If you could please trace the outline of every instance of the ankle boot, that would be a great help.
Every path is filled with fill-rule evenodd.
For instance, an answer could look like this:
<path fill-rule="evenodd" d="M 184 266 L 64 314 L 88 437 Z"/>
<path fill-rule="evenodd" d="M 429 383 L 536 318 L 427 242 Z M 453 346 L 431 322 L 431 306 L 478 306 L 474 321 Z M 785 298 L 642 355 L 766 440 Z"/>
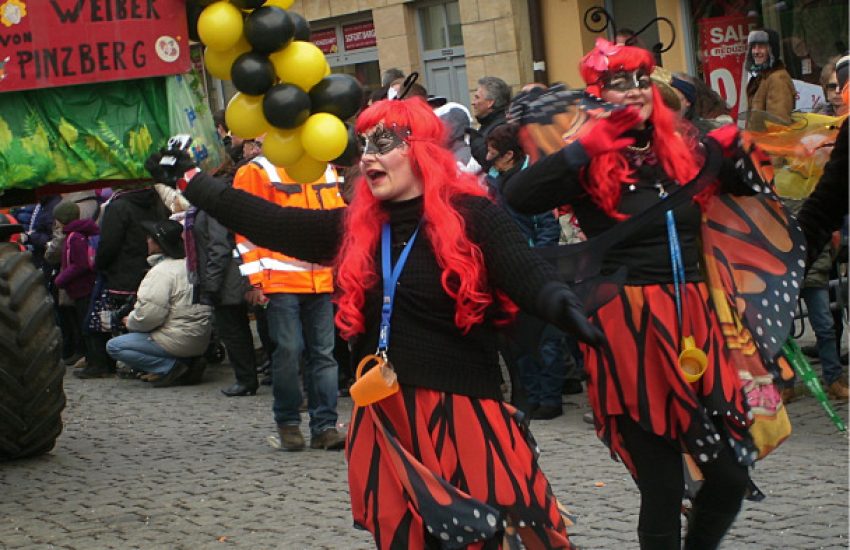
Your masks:
<path fill-rule="evenodd" d="M 736 518 L 737 513 L 722 513 L 694 506 L 685 541 L 684 550 L 714 550 L 718 548 L 722 539 Z"/>
<path fill-rule="evenodd" d="M 639 544 L 640 550 L 681 550 L 680 533 L 652 534 L 638 531 Z"/>

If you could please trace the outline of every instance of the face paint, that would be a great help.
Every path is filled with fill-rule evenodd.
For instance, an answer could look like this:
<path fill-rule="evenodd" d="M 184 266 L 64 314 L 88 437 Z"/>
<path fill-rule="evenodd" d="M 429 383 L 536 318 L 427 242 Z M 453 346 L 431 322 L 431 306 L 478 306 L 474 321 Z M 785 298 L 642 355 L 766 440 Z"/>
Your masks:
<path fill-rule="evenodd" d="M 368 154 L 385 155 L 400 146 L 406 143 L 406 138 L 410 135 L 410 131 L 405 128 L 394 126 L 391 130 L 379 125 L 370 133 L 359 135 L 358 140 L 362 154 Z"/>
<path fill-rule="evenodd" d="M 625 71 L 621 71 L 610 73 L 603 77 L 601 84 L 603 89 L 608 91 L 624 93 L 634 89 L 646 90 L 650 88 L 652 84 L 650 77 L 643 68 L 631 72 Z"/>

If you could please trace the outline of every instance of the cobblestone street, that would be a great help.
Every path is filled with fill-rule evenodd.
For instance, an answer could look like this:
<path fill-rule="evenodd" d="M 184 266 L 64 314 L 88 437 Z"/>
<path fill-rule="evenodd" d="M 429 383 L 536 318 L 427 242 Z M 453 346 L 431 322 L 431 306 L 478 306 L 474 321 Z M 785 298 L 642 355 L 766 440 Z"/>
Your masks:
<path fill-rule="evenodd" d="M 266 441 L 273 431 L 270 389 L 264 386 L 257 397 L 225 399 L 219 392 L 233 377 L 227 365 L 209 368 L 204 385 L 156 390 L 142 382 L 113 379 L 79 381 L 69 374 L 66 378 L 67 405 L 64 431 L 55 449 L 45 457 L 0 465 L 0 548 L 147 549 L 251 548 L 370 548 L 371 536 L 351 527 L 343 453 L 311 450 L 289 454 L 273 450 Z M 753 478 L 769 497 L 761 503 L 748 502 L 722 548 L 842 549 L 848 547 L 848 440 L 835 429 L 812 397 L 806 396 L 789 405 L 795 434 L 773 455 L 757 465 Z M 588 409 L 584 396 L 568 398 L 564 417 L 531 425 L 543 452 L 541 462 L 558 497 L 578 515 L 578 523 L 570 530 L 572 541 L 583 549 L 636 548 L 637 492 L 623 465 L 613 462 L 593 431 L 580 417 Z M 352 402 L 340 399 L 340 421 L 347 422 Z"/>

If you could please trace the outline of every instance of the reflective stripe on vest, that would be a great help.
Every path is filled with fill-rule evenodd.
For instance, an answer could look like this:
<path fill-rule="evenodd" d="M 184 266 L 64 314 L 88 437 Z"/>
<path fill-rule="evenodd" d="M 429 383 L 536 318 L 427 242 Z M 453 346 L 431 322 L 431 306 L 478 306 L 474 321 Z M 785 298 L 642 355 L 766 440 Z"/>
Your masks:
<path fill-rule="evenodd" d="M 254 261 L 244 263 L 239 266 L 240 274 L 246 276 L 268 270 L 270 271 L 291 272 L 309 272 L 322 269 L 327 269 L 327 266 L 295 260 L 289 261 L 284 261 L 273 258 L 261 258 Z"/>
<path fill-rule="evenodd" d="M 283 183 L 276 167 L 268 159 L 263 156 L 259 156 L 251 160 L 265 171 L 271 185 L 276 189 L 282 192 L 289 194 L 297 193 L 302 191 L 301 184 L 295 183 Z M 324 176 L 324 181 L 327 182 L 335 183 L 337 177 L 332 166 L 327 164 Z"/>

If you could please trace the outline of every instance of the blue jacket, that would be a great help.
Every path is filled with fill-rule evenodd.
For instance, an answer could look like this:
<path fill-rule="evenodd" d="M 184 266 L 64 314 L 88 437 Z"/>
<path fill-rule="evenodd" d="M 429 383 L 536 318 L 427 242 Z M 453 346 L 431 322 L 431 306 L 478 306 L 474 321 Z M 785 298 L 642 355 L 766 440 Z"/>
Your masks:
<path fill-rule="evenodd" d="M 553 210 L 531 215 L 526 215 L 518 213 L 505 202 L 503 194 L 504 185 L 514 175 L 528 166 L 528 156 L 522 164 L 518 164 L 506 172 L 500 173 L 497 177 L 487 176 L 487 183 L 491 197 L 508 212 L 521 229 L 527 238 L 530 247 L 540 247 L 558 245 L 561 229 Z"/>

